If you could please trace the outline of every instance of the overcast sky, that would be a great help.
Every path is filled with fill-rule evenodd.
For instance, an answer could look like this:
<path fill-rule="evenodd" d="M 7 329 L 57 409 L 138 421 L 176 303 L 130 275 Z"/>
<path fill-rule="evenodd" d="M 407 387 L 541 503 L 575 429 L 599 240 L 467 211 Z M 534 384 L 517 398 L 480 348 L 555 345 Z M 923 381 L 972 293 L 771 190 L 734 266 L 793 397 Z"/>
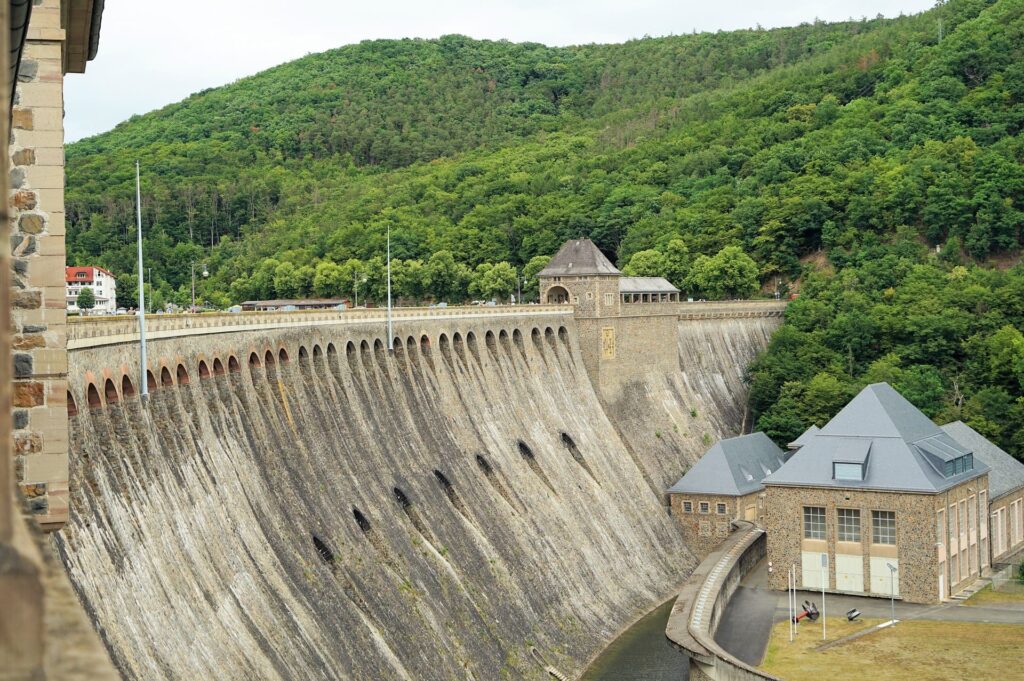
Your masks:
<path fill-rule="evenodd" d="M 301 56 L 373 38 L 434 37 L 455 32 L 478 38 L 541 42 L 550 45 L 624 41 L 633 38 L 741 28 L 789 26 L 816 19 L 831 20 L 916 13 L 934 5 L 934 0 L 537 0 L 173 0 L 106 0 L 98 55 L 83 74 L 69 74 L 66 80 L 66 138 L 70 141 L 108 130 L 124 119 L 178 101 L 198 90 L 221 85 Z"/>

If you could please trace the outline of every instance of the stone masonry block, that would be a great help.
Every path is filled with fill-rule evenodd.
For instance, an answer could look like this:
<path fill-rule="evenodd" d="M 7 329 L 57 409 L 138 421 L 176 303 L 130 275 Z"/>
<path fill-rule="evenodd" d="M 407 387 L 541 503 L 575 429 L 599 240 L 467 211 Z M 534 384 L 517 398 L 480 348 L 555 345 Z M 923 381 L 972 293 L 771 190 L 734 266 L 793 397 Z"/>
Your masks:
<path fill-rule="evenodd" d="M 25 353 L 16 353 L 13 357 L 13 374 L 16 379 L 30 378 L 33 373 L 33 355 Z"/>
<path fill-rule="evenodd" d="M 20 382 L 14 384 L 13 403 L 15 407 L 31 407 L 43 405 L 43 400 L 44 388 L 41 382 L 34 381 L 32 382 Z"/>
<path fill-rule="evenodd" d="M 30 130 L 34 130 L 34 115 L 32 109 L 22 108 L 16 108 L 12 111 L 11 122 L 12 127 L 17 129 Z"/>
<path fill-rule="evenodd" d="M 19 210 L 31 210 L 36 207 L 38 199 L 35 192 L 26 190 L 16 192 L 12 197 L 10 205 Z"/>
<path fill-rule="evenodd" d="M 65 258 L 61 256 L 39 256 L 31 260 L 29 275 L 29 284 L 34 287 L 59 287 L 65 290 Z M 64 305 L 64 296 L 60 295 L 61 304 Z M 64 237 L 59 237 L 62 241 Z"/>
<path fill-rule="evenodd" d="M 36 163 L 36 157 L 33 149 L 29 148 L 30 149 L 22 149 L 13 153 L 11 159 L 12 164 L 16 166 L 32 165 Z"/>
<path fill-rule="evenodd" d="M 63 167 L 57 166 L 36 166 L 29 166 L 25 168 L 25 183 L 30 187 L 39 189 L 44 188 L 64 188 L 64 171 Z"/>
<path fill-rule="evenodd" d="M 28 108 L 43 107 L 63 107 L 62 84 L 58 83 L 40 83 L 24 84 L 18 88 L 20 105 Z"/>
<path fill-rule="evenodd" d="M 62 148 L 58 147 L 48 147 L 35 150 L 36 165 L 58 165 L 63 166 L 65 161 L 64 152 Z"/>
<path fill-rule="evenodd" d="M 36 213 L 23 213 L 18 219 L 17 225 L 21 232 L 28 234 L 39 234 L 45 229 L 45 219 L 43 215 Z"/>

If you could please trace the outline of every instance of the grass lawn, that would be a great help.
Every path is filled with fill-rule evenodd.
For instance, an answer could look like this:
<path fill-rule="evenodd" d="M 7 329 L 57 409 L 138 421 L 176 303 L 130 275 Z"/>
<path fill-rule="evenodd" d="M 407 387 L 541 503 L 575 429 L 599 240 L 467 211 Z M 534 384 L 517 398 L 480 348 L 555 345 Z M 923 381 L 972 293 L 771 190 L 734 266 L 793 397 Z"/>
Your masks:
<path fill-rule="evenodd" d="M 988 585 L 964 602 L 965 605 L 986 605 L 1000 603 L 1020 604 L 1024 608 L 1024 590 L 1009 592 L 999 592 L 993 591 L 991 585 Z"/>
<path fill-rule="evenodd" d="M 862 681 L 875 678 L 889 681 L 926 681 L 974 679 L 1017 679 L 1024 675 L 1024 625 L 985 624 L 913 620 L 904 622 L 821 652 L 813 650 L 822 644 L 820 619 L 818 623 L 801 623 L 796 641 L 790 644 L 788 623 L 782 622 L 774 626 L 762 669 L 787 681 Z M 841 618 L 828 618 L 828 640 L 834 640 L 877 624 L 886 620 L 866 620 L 852 624 Z"/>

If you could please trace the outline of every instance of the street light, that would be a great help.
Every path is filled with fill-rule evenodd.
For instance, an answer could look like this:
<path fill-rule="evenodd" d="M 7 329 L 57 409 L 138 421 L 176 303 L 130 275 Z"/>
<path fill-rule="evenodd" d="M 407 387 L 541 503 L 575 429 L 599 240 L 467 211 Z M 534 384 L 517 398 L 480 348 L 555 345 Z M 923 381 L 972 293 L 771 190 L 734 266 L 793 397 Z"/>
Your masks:
<path fill-rule="evenodd" d="M 358 287 L 360 283 L 366 283 L 367 279 L 365 276 L 361 279 L 358 278 L 358 273 L 353 273 L 354 281 L 354 301 L 353 308 L 358 308 Z"/>
<path fill-rule="evenodd" d="M 891 619 L 894 626 L 896 622 L 894 607 L 894 581 L 897 570 L 896 566 L 891 563 L 887 562 L 886 565 L 890 571 L 891 579 Z"/>
<path fill-rule="evenodd" d="M 191 261 L 191 267 L 192 299 L 191 310 L 193 314 L 196 313 L 195 288 L 195 261 Z M 202 275 L 205 279 L 209 274 L 206 264 L 202 264 Z"/>

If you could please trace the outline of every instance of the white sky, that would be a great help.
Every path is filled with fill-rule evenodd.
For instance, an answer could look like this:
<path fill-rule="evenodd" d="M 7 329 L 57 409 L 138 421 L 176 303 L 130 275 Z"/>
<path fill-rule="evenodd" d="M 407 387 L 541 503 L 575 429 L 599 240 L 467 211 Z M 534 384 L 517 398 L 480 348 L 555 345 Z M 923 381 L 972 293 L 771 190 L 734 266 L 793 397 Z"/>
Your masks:
<path fill-rule="evenodd" d="M 932 6 L 935 0 L 573 0 L 173 0 L 106 0 L 98 55 L 83 74 L 69 74 L 66 80 L 66 138 L 70 141 L 108 130 L 124 119 L 178 101 L 198 90 L 221 85 L 301 56 L 373 38 L 434 37 L 455 32 L 478 38 L 541 42 L 550 45 L 615 42 L 641 37 L 743 28 L 789 26 L 816 19 L 831 20 L 916 13 Z"/>

